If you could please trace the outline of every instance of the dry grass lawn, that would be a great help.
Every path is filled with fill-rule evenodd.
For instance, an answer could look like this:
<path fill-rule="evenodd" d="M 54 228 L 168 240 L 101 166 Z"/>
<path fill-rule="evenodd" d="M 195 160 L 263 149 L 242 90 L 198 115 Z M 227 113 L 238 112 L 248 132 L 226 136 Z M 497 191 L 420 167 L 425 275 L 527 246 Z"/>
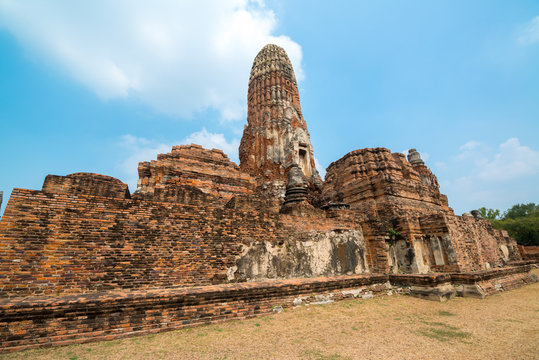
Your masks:
<path fill-rule="evenodd" d="M 484 300 L 465 298 L 458 298 L 446 303 L 438 303 L 405 296 L 388 296 L 367 300 L 350 300 L 327 305 L 293 308 L 281 313 L 247 320 L 233 321 L 211 325 L 206 325 L 153 335 L 136 337 L 120 340 L 22 352 L 4 355 L 6 359 L 362 359 L 539 359 L 539 282 L 522 288 L 492 296 Z"/>

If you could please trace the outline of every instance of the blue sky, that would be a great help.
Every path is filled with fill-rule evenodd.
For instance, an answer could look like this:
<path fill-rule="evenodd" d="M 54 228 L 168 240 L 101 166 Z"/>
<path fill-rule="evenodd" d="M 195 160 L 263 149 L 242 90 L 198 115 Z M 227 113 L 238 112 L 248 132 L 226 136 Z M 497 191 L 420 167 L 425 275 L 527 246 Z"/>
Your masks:
<path fill-rule="evenodd" d="M 459 213 L 483 206 L 504 210 L 516 203 L 539 201 L 539 1 L 336 1 L 332 2 L 302 1 L 106 1 L 76 2 L 51 0 L 46 2 L 0 0 L 0 189 L 5 192 L 2 212 L 13 187 L 40 189 L 46 174 L 64 175 L 81 171 L 101 173 L 119 178 L 135 189 L 137 162 L 154 159 L 157 153 L 169 151 L 172 145 L 192 142 L 223 149 L 235 162 L 242 130 L 246 120 L 246 95 L 249 72 L 254 55 L 268 42 L 285 47 L 294 65 L 299 84 L 302 109 L 321 170 L 351 150 L 368 147 L 386 147 L 397 153 L 416 147 L 437 176 L 451 206 Z"/>

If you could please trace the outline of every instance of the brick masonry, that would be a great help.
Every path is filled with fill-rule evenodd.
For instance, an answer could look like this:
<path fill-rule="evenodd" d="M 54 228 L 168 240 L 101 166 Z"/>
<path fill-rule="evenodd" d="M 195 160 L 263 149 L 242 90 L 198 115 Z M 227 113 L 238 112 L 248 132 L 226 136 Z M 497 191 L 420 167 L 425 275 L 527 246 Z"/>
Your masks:
<path fill-rule="evenodd" d="M 254 59 L 250 75 L 247 98 L 248 111 L 247 119 L 239 149 L 240 168 L 255 178 L 258 186 L 259 193 L 267 195 L 271 198 L 283 200 L 288 177 L 288 173 L 292 165 L 296 165 L 301 169 L 309 189 L 317 193 L 322 182 L 315 165 L 314 152 L 306 122 L 302 114 L 298 89 L 293 67 L 284 49 L 278 46 L 270 44 L 264 47 Z"/>
<path fill-rule="evenodd" d="M 127 291 L 116 291 L 56 296 L 35 296 L 0 300 L 0 353 L 10 352 L 33 348 L 92 342 L 166 331 L 201 324 L 253 317 L 270 313 L 278 307 L 283 308 L 305 304 L 319 304 L 358 297 L 369 298 L 397 291 L 405 287 L 404 292 L 411 292 L 417 286 L 433 288 L 439 285 L 477 285 L 484 296 L 512 289 L 534 281 L 529 274 L 530 265 L 522 265 L 506 269 L 454 274 L 442 273 L 421 275 L 415 274 L 403 275 L 366 274 L 308 279 L 295 279 L 235 284 L 228 284 L 186 288 L 174 288 Z"/>
<path fill-rule="evenodd" d="M 315 279 L 300 279 L 266 282 L 220 285 L 190 288 L 175 288 L 126 292 L 116 291 L 103 293 L 6 299 L 0 300 L 0 336 L 1 352 L 9 352 L 32 348 L 90 342 L 153 333 L 206 323 L 257 316 L 271 313 L 275 306 L 288 307 L 301 303 L 329 302 L 349 298 L 363 294 L 369 297 L 386 292 L 387 275 L 376 274 L 357 275 Z"/>
<path fill-rule="evenodd" d="M 254 62 L 249 84 L 248 121 L 240 147 L 240 165 L 233 164 L 221 150 L 209 150 L 193 144 L 179 146 L 149 162 L 140 162 L 138 189 L 131 195 L 126 184 L 110 176 L 88 173 L 47 176 L 41 190 L 14 189 L 0 223 L 0 340 L 2 351 L 109 339 L 267 313 L 276 305 L 289 306 L 294 302 L 320 302 L 335 300 L 363 292 L 382 293 L 389 285 L 388 280 L 399 286 L 410 286 L 410 293 L 427 298 L 444 300 L 457 295 L 482 297 L 535 280 L 527 272 L 537 260 L 535 249 L 519 249 L 506 232 L 493 229 L 489 222 L 473 216 L 456 216 L 448 205 L 447 197 L 439 192 L 438 181 L 413 148 L 407 157 L 383 148 L 355 150 L 330 165 L 323 183 L 314 166 L 314 154 L 302 113 L 293 70 L 284 50 L 273 45 L 264 48 Z"/>
<path fill-rule="evenodd" d="M 521 246 L 521 245 L 518 247 L 523 259 L 528 260 L 534 260 L 539 261 L 539 246 Z"/>
<path fill-rule="evenodd" d="M 208 204 L 212 203 L 221 204 L 228 202 L 234 196 L 252 194 L 255 187 L 254 179 L 249 175 L 239 170 L 239 166 L 229 160 L 228 156 L 218 149 L 207 150 L 198 145 L 190 145 L 174 146 L 171 152 L 166 154 L 159 154 L 157 159 L 149 162 L 141 162 L 138 167 L 139 177 L 137 189 L 133 195 L 135 199 L 170 202 L 189 204 Z"/>
<path fill-rule="evenodd" d="M 311 232 L 353 228 L 358 225 L 350 221 L 292 216 L 270 212 L 168 203 L 61 193 L 14 189 L 0 226 L 0 297 L 7 297 L 104 291 L 108 290 L 203 285 L 225 282 L 226 270 L 234 265 L 244 246 L 258 241 L 281 243 L 291 238 L 300 239 L 310 236 Z"/>

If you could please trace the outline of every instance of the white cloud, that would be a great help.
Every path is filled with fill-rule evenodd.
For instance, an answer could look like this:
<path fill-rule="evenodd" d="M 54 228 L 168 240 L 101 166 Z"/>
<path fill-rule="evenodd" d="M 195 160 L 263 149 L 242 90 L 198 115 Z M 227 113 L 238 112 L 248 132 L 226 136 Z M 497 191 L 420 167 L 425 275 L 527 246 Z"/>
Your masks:
<path fill-rule="evenodd" d="M 237 162 L 238 156 L 239 139 L 235 138 L 230 142 L 227 141 L 223 134 L 217 134 L 209 132 L 204 128 L 202 130 L 191 134 L 182 140 L 174 143 L 168 144 L 162 143 L 158 141 L 134 136 L 129 134 L 122 136 L 119 142 L 119 147 L 127 151 L 129 155 L 118 165 L 119 169 L 126 177 L 126 182 L 129 186 L 131 191 L 135 190 L 137 186 L 138 174 L 138 162 L 156 160 L 159 153 L 169 153 L 172 149 L 172 145 L 189 144 L 197 144 L 209 149 L 215 148 L 223 150 L 229 157 L 233 161 Z"/>
<path fill-rule="evenodd" d="M 516 41 L 521 45 L 531 45 L 539 42 L 539 16 L 536 16 L 527 24 L 522 28 Z"/>
<path fill-rule="evenodd" d="M 128 151 L 129 155 L 119 164 L 119 169 L 126 177 L 125 181 L 129 186 L 130 190 L 133 191 L 137 188 L 138 172 L 138 162 L 154 160 L 157 158 L 157 154 L 162 153 L 167 153 L 171 151 L 172 146 L 167 144 L 163 144 L 150 140 L 129 135 L 123 135 L 119 143 L 119 147 Z"/>
<path fill-rule="evenodd" d="M 447 192 L 449 198 L 450 206 L 454 206 L 458 213 L 485 206 L 504 210 L 517 203 L 537 201 L 539 190 L 537 186 L 539 179 L 539 152 L 521 144 L 517 138 L 509 138 L 494 150 L 482 143 L 475 141 L 470 141 L 459 148 L 460 152 L 450 161 L 438 169 L 443 172 L 440 175 L 442 192 Z"/>
<path fill-rule="evenodd" d="M 472 140 L 473 141 L 469 141 L 458 148 L 462 152 L 467 151 L 471 151 L 481 146 L 481 143 L 480 143 L 476 141 Z"/>
<path fill-rule="evenodd" d="M 459 151 L 456 159 L 460 161 L 469 160 L 478 161 L 478 159 L 482 159 L 482 157 L 489 149 L 483 143 L 473 140 L 471 140 L 459 147 Z"/>
<path fill-rule="evenodd" d="M 511 138 L 500 145 L 498 153 L 491 159 L 481 163 L 478 168 L 478 177 L 483 180 L 487 180 L 505 181 L 520 178 L 524 176 L 536 174 L 539 172 L 539 153 L 526 146 L 522 146 L 517 138 Z"/>
<path fill-rule="evenodd" d="M 323 181 L 325 179 L 326 171 L 326 167 L 322 166 L 321 164 L 315 156 L 314 158 L 316 170 L 317 169 Z"/>
<path fill-rule="evenodd" d="M 238 152 L 240 140 L 236 138 L 229 142 L 225 139 L 224 134 L 217 134 L 208 132 L 204 127 L 201 131 L 193 133 L 186 138 L 180 143 L 184 144 L 188 144 L 192 143 L 197 144 L 209 149 L 213 148 L 223 150 L 229 157 L 233 161 L 238 161 Z"/>
<path fill-rule="evenodd" d="M 277 22 L 273 12 L 260 1 L 238 0 L 158 0 L 154 1 L 126 0 L 63 1 L 59 0 L 37 1 L 0 0 L 0 26 L 7 28 L 36 57 L 59 67 L 70 76 L 104 99 L 135 98 L 163 113 L 175 116 L 190 117 L 196 113 L 211 108 L 218 110 L 223 119 L 240 119 L 244 117 L 248 78 L 252 61 L 259 50 L 267 43 L 274 43 L 284 47 L 292 61 L 298 81 L 304 77 L 301 67 L 302 50 L 300 46 L 288 37 L 274 35 Z"/>

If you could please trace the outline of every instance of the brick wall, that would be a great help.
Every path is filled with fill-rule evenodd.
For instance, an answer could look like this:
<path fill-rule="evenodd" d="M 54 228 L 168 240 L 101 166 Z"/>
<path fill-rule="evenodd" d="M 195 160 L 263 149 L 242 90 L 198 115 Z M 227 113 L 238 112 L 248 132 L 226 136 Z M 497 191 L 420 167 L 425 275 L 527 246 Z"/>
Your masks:
<path fill-rule="evenodd" d="M 269 282 L 218 285 L 195 288 L 171 289 L 163 289 L 128 292 L 114 292 L 76 295 L 35 297 L 11 299 L 0 299 L 0 353 L 22 350 L 28 348 L 89 342 L 157 332 L 205 323 L 221 321 L 229 319 L 251 317 L 270 313 L 274 306 L 288 307 L 293 305 L 293 300 L 301 297 L 300 303 L 319 301 L 314 295 L 322 295 L 323 299 L 338 300 L 360 293 L 378 294 L 386 290 L 387 275 L 364 274 L 331 278 L 285 280 Z"/>
<path fill-rule="evenodd" d="M 486 220 L 478 220 L 472 217 L 447 216 L 446 221 L 452 244 L 455 250 L 460 271 L 476 271 L 485 269 L 489 267 L 494 267 L 503 266 L 503 255 L 499 245 L 507 241 L 503 236 L 502 232 L 492 228 L 491 224 Z M 516 251 L 511 260 L 520 260 L 520 256 Z M 508 239 L 511 241 L 510 246 L 517 246 L 513 239 Z"/>
<path fill-rule="evenodd" d="M 519 245 L 521 246 L 518 246 L 519 251 L 521 254 L 523 259 L 528 260 L 534 260 L 539 261 L 539 246 L 525 246 Z"/>
<path fill-rule="evenodd" d="M 435 177 L 425 166 L 421 166 L 421 174 L 410 164 L 401 153 L 393 153 L 389 150 L 384 148 L 366 148 L 352 151 L 330 165 L 327 170 L 325 181 L 322 188 L 321 203 L 338 203 L 343 202 L 349 204 L 352 208 L 359 209 L 374 216 L 389 216 L 426 215 L 434 213 L 453 213 L 447 203 L 447 197 L 441 194 Z M 434 180 L 426 185 L 422 180 L 427 172 Z"/>
<path fill-rule="evenodd" d="M 42 189 L 44 192 L 53 193 L 82 194 L 125 199 L 130 197 L 128 186 L 124 183 L 117 179 L 109 176 L 91 173 L 76 173 L 65 176 L 48 175 L 45 179 Z"/>
<path fill-rule="evenodd" d="M 349 221 L 334 219 L 297 217 L 270 212 L 198 206 L 63 193 L 56 194 L 15 188 L 0 224 L 0 297 L 5 297 L 102 291 L 107 290 L 199 285 L 225 282 L 227 268 L 233 266 L 244 245 L 259 241 L 282 242 L 288 239 L 302 240 L 312 232 L 354 228 L 355 224 Z"/>

